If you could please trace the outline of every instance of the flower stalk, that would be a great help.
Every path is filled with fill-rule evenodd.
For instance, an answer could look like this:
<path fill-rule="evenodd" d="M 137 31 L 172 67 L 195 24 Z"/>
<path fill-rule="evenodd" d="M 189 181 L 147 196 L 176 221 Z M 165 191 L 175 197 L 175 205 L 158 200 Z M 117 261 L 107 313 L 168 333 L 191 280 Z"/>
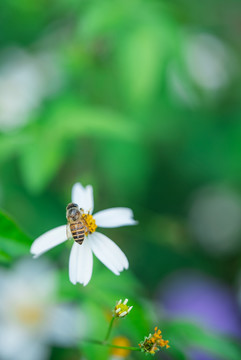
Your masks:
<path fill-rule="evenodd" d="M 138 347 L 125 346 L 121 346 L 109 343 L 105 341 L 101 341 L 89 339 L 87 339 L 84 341 L 90 343 L 94 344 L 108 347 L 112 348 L 116 348 L 128 350 L 133 351 L 140 351 L 142 350 Z"/>
<path fill-rule="evenodd" d="M 110 321 L 106 336 L 104 340 L 104 342 L 107 342 L 110 336 L 113 326 L 115 318 L 113 316 L 111 320 L 112 321 Z"/>
<path fill-rule="evenodd" d="M 110 321 L 106 335 L 103 341 L 91 339 L 86 339 L 83 341 L 90 343 L 98 345 L 104 346 L 115 349 L 120 349 L 124 350 L 124 354 L 128 353 L 131 351 L 139 351 L 149 354 L 153 355 L 163 347 L 169 348 L 169 341 L 163 339 L 161 332 L 156 326 L 154 330 L 154 334 L 149 334 L 149 336 L 145 337 L 144 341 L 140 342 L 139 347 L 127 346 L 130 344 L 128 339 L 121 337 L 113 339 L 115 340 L 111 343 L 107 342 L 109 340 L 115 319 L 119 319 L 124 317 L 129 314 L 133 307 L 127 305 L 128 299 L 125 299 L 123 303 L 121 299 L 117 302 L 113 311 L 113 315 Z"/>

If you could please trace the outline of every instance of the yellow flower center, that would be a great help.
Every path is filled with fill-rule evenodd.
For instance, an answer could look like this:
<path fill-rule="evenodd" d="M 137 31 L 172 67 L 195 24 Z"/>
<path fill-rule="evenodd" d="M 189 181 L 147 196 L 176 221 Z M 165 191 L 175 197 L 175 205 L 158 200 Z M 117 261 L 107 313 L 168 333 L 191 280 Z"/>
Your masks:
<path fill-rule="evenodd" d="M 118 315 L 119 317 L 122 313 L 127 312 L 128 312 L 129 306 L 126 305 L 121 303 L 121 304 L 115 306 L 115 312 L 117 309 L 121 309 L 118 311 Z"/>
<path fill-rule="evenodd" d="M 84 234 L 87 235 L 92 233 L 96 231 L 97 226 L 93 217 L 91 214 L 83 214 L 82 216 L 82 220 L 85 222 L 87 230 L 89 230 Z"/>
<path fill-rule="evenodd" d="M 41 309 L 36 306 L 29 307 L 31 306 L 21 306 L 17 309 L 16 313 L 18 318 L 21 323 L 28 326 L 35 325 L 39 324 L 43 318 L 43 313 Z"/>

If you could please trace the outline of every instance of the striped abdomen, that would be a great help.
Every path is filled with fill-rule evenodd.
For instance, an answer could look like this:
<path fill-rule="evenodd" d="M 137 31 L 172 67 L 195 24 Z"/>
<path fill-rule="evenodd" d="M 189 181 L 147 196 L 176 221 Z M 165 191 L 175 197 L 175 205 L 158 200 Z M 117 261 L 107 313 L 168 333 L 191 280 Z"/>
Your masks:
<path fill-rule="evenodd" d="M 70 224 L 70 228 L 74 241 L 81 245 L 82 244 L 84 240 L 85 232 L 83 224 L 80 222 L 76 222 L 78 223 L 74 223 Z"/>

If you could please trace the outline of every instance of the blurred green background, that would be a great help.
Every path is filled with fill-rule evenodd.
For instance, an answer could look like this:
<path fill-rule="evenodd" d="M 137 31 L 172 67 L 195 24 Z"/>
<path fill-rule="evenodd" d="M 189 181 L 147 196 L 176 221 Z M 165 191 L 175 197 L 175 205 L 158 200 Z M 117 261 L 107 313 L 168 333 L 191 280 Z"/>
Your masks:
<path fill-rule="evenodd" d="M 96 268 L 91 284 L 84 288 L 72 289 L 67 278 L 68 253 L 63 246 L 52 250 L 47 256 L 61 271 L 63 291 L 96 303 L 101 295 L 104 304 L 110 306 L 120 297 L 128 296 L 139 304 L 141 315 L 136 316 L 133 338 L 139 341 L 153 329 L 152 320 L 159 313 L 161 327 L 164 320 L 161 290 L 168 276 L 183 271 L 198 272 L 229 289 L 235 303 L 241 296 L 239 281 L 241 262 L 241 114 L 240 100 L 241 84 L 240 1 L 215 0 L 198 2 L 185 0 L 163 1 L 122 0 L 94 1 L 67 0 L 33 1 L 2 0 L 0 7 L 0 205 L 4 213 L 8 214 L 31 239 L 54 227 L 65 223 L 65 206 L 69 202 L 72 185 L 76 182 L 94 185 L 95 211 L 116 206 L 132 207 L 139 226 L 104 231 L 127 253 L 131 270 L 117 278 L 95 261 Z M 28 254 L 28 249 L 23 249 L 4 240 L 7 236 L 0 227 L 2 267 L 11 267 L 20 256 Z M 240 351 L 237 356 L 212 349 L 216 357 L 198 357 L 185 353 L 185 349 L 174 345 L 169 356 L 173 359 L 241 359 Z M 82 357 L 82 350 L 74 356 L 70 350 L 54 349 L 50 359 L 75 359 Z M 171 345 L 175 343 L 175 332 L 167 322 L 166 327 Z M 101 353 L 89 355 L 88 349 L 84 356 L 90 359 L 102 357 Z M 130 325 L 127 320 L 123 331 L 130 336 Z M 240 318 L 240 309 L 237 304 L 236 318 Z M 119 283 L 117 290 L 113 290 L 114 283 Z"/>

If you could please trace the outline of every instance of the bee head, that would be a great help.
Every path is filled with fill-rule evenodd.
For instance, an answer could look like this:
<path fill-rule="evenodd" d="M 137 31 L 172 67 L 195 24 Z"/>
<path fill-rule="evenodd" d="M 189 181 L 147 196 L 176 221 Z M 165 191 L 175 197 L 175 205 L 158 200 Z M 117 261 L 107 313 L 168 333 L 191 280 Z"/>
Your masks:
<path fill-rule="evenodd" d="M 66 216 L 69 221 L 77 221 L 81 213 L 79 209 L 77 204 L 73 203 L 71 203 L 67 205 L 66 210 Z"/>

